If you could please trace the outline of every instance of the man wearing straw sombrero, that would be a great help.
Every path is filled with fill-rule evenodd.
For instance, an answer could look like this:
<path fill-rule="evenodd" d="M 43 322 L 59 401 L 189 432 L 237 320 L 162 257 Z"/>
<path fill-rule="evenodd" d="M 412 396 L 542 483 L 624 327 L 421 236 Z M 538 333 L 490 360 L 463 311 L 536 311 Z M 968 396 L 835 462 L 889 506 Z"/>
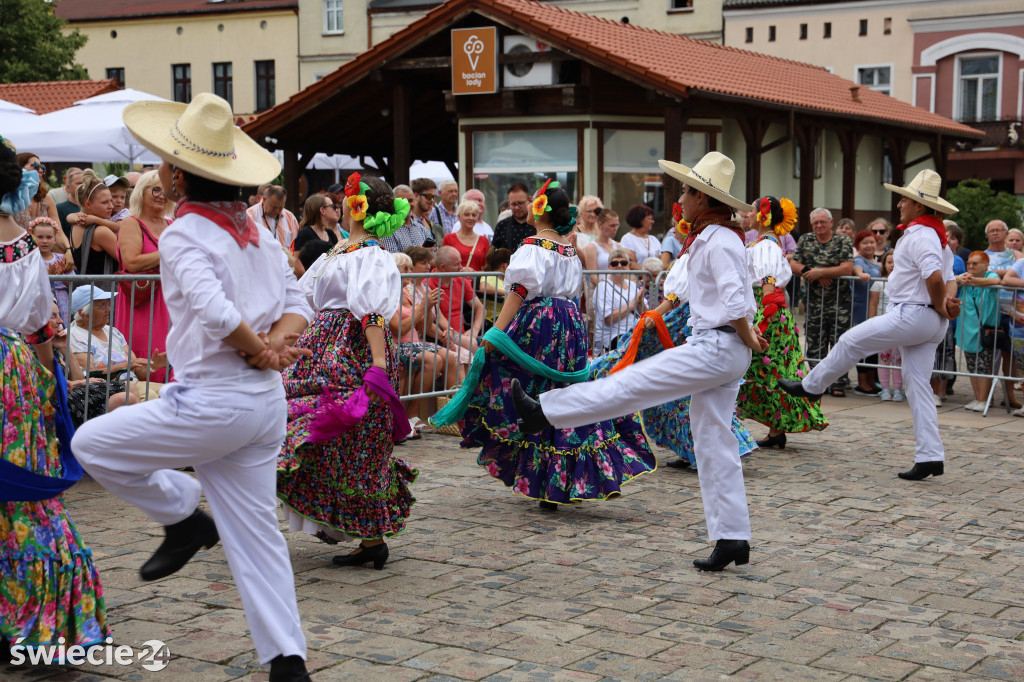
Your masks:
<path fill-rule="evenodd" d="M 941 178 L 934 170 L 922 170 L 906 188 L 884 183 L 885 188 L 902 196 L 898 204 L 903 235 L 897 242 L 894 253 L 894 267 L 886 289 L 890 303 L 884 315 L 872 318 L 845 332 L 826 357 L 800 381 L 780 379 L 780 387 L 793 395 L 817 400 L 830 384 L 844 374 L 862 358 L 898 346 L 902 355 L 904 384 L 912 416 L 915 441 L 915 464 L 910 470 L 898 473 L 900 479 L 917 480 L 944 474 L 944 448 L 938 431 L 937 412 L 929 382 L 937 346 L 943 340 L 947 325 L 960 314 L 960 301 L 955 298 L 956 284 L 952 271 L 953 255 L 947 244 L 943 215 L 957 213 L 958 209 L 940 196 Z"/>
<path fill-rule="evenodd" d="M 769 346 L 752 325 L 756 309 L 751 287 L 742 229 L 730 222 L 734 210 L 752 210 L 751 206 L 729 194 L 735 168 L 732 160 L 717 151 L 706 154 L 693 168 L 667 161 L 658 161 L 662 170 L 684 183 L 679 201 L 686 221 L 692 224 L 682 250 L 689 255 L 689 299 L 693 334 L 685 345 L 671 348 L 600 379 L 542 393 L 538 402 L 526 395 L 516 380 L 510 388 L 523 430 L 534 434 L 546 427 L 569 428 L 606 420 L 690 396 L 690 418 L 709 541 L 717 543 L 710 557 L 692 562 L 699 570 L 720 571 L 730 563 L 747 564 L 751 534 L 741 461 L 730 427 L 740 382 L 750 363 L 752 350 L 763 351 Z"/>
<path fill-rule="evenodd" d="M 280 371 L 302 353 L 291 346 L 313 315 L 277 241 L 262 232 L 247 214 L 240 189 L 268 182 L 281 172 L 277 159 L 234 126 L 230 105 L 219 97 L 202 92 L 189 104 L 147 101 L 130 104 L 122 114 L 130 132 L 164 161 L 158 171 L 165 197 L 177 202 L 176 219 L 160 238 L 161 281 L 171 320 L 166 350 L 177 380 L 161 389 L 161 399 L 123 408 L 87 422 L 74 437 L 71 447 L 85 469 L 109 491 L 141 508 L 164 527 L 165 540 L 140 570 L 142 580 L 156 580 L 177 572 L 201 549 L 223 543 L 261 663 L 270 663 L 271 682 L 310 680 L 305 668 L 306 644 L 299 617 L 289 552 L 276 517 L 276 462 L 285 434 L 287 409 Z M 214 518 L 197 509 L 204 490 Z M 196 477 L 175 469 L 194 466 Z"/>

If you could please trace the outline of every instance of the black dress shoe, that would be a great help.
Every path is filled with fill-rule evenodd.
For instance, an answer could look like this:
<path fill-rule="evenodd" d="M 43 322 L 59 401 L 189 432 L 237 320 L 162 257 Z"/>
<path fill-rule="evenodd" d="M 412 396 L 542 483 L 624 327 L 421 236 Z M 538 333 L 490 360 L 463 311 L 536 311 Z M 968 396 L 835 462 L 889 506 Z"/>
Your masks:
<path fill-rule="evenodd" d="M 389 556 L 389 549 L 385 542 L 370 546 L 360 544 L 359 551 L 351 554 L 334 556 L 332 560 L 335 565 L 342 566 L 360 566 L 372 562 L 375 570 L 382 570 Z"/>
<path fill-rule="evenodd" d="M 692 468 L 688 460 L 681 458 L 679 458 L 668 462 L 664 465 L 665 467 L 685 470 L 697 472 L 696 469 Z"/>
<path fill-rule="evenodd" d="M 555 503 L 544 500 L 540 500 L 539 503 L 539 508 L 546 511 L 557 511 L 559 506 Z"/>
<path fill-rule="evenodd" d="M 805 390 L 801 381 L 797 381 L 779 378 L 778 383 L 779 387 L 784 391 L 796 397 L 802 397 L 814 401 L 820 400 L 822 394 L 814 394 Z"/>
<path fill-rule="evenodd" d="M 519 415 L 518 425 L 521 431 L 528 434 L 535 434 L 552 426 L 544 414 L 539 402 L 527 395 L 518 380 L 513 378 L 511 382 L 511 395 L 514 407 Z"/>
<path fill-rule="evenodd" d="M 769 436 L 763 440 L 756 441 L 758 447 L 765 449 L 773 447 L 780 449 L 784 449 L 787 442 L 787 438 L 785 433 L 781 433 L 774 436 Z"/>
<path fill-rule="evenodd" d="M 220 539 L 213 519 L 198 508 L 193 514 L 184 520 L 174 524 L 165 526 L 165 539 L 150 559 L 140 568 L 141 580 L 150 581 L 169 576 L 181 569 L 201 548 L 212 548 Z"/>
<path fill-rule="evenodd" d="M 933 476 L 941 476 L 944 472 L 944 461 L 930 461 L 928 462 L 916 462 L 910 470 L 898 473 L 898 477 L 905 480 L 922 480 L 930 475 Z"/>
<path fill-rule="evenodd" d="M 749 543 L 745 540 L 730 540 L 722 539 L 717 542 L 714 550 L 708 559 L 693 560 L 693 565 L 702 571 L 720 571 L 730 563 L 734 562 L 736 566 L 747 564 L 749 560 Z"/>
<path fill-rule="evenodd" d="M 312 682 L 305 666 L 305 662 L 300 656 L 296 655 L 287 656 L 279 655 L 271 660 L 271 668 L 269 678 L 269 682 Z"/>

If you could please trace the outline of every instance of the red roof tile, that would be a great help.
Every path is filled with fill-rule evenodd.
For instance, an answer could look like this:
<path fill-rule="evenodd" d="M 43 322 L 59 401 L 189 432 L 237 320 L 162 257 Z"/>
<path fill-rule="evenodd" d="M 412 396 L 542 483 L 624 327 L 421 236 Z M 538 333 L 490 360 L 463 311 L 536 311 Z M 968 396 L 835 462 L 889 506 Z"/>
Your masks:
<path fill-rule="evenodd" d="M 0 83 L 0 99 L 15 103 L 34 110 L 39 115 L 70 107 L 77 101 L 98 95 L 119 90 L 117 83 L 114 79 L 98 80 L 62 81 L 18 83 Z"/>
<path fill-rule="evenodd" d="M 246 129 L 257 135 L 287 121 L 362 75 L 473 10 L 630 80 L 641 82 L 662 92 L 685 97 L 696 93 L 712 99 L 755 101 L 762 106 L 872 122 L 973 139 L 983 136 L 982 132 L 864 87 L 859 87 L 859 101 L 855 101 L 850 90 L 858 85 L 819 67 L 571 11 L 532 0 L 449 0 L 412 24 L 264 114 Z"/>
<path fill-rule="evenodd" d="M 55 5 L 55 14 L 72 23 L 82 23 L 115 19 L 200 14 L 219 14 L 280 9 L 298 9 L 298 0 L 231 0 L 225 1 L 195 0 L 170 0 L 166 2 L 150 0 L 62 0 Z"/>

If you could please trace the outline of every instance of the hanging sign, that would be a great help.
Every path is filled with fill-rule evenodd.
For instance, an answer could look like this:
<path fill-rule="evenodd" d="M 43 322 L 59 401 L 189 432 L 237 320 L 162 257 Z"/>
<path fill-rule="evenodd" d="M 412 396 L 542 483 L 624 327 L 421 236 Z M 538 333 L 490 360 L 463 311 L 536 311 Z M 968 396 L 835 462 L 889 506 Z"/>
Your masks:
<path fill-rule="evenodd" d="M 451 34 L 452 64 L 452 88 L 455 95 L 496 93 L 498 80 L 497 39 L 496 26 L 464 29 L 452 29 Z"/>

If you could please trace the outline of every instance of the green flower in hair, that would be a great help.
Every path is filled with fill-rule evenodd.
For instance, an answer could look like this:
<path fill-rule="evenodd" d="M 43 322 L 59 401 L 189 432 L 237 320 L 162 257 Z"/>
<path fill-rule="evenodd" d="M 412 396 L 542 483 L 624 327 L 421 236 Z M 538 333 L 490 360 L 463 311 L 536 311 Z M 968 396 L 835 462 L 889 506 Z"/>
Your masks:
<path fill-rule="evenodd" d="M 403 226 L 411 208 L 408 200 L 401 198 L 394 198 L 394 213 L 379 211 L 375 214 L 364 219 L 363 228 L 381 238 L 389 236 Z"/>

